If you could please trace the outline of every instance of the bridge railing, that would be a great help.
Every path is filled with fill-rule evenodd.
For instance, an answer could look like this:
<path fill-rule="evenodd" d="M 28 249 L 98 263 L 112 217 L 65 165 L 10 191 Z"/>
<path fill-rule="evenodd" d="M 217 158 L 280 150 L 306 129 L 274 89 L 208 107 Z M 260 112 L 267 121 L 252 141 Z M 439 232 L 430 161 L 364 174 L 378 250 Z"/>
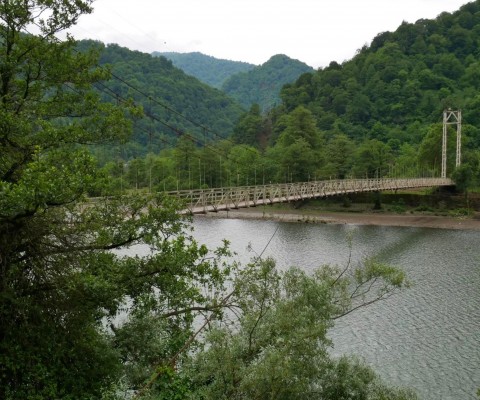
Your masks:
<path fill-rule="evenodd" d="M 295 183 L 273 184 L 250 186 L 230 187 L 173 191 L 167 194 L 181 198 L 187 205 L 188 210 L 193 213 L 224 210 L 299 200 L 311 198 L 318 198 L 343 194 L 373 191 L 382 191 L 424 187 L 449 186 L 454 183 L 449 179 L 443 178 L 376 178 L 374 179 L 350 179 L 315 181 Z"/>

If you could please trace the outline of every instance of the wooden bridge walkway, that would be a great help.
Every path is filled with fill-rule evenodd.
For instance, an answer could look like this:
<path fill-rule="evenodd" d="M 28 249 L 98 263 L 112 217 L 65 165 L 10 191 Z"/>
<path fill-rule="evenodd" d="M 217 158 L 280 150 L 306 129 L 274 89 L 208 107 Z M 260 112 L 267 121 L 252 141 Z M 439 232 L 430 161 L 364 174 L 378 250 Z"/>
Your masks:
<path fill-rule="evenodd" d="M 168 192 L 169 195 L 178 197 L 186 203 L 186 210 L 194 214 L 258 206 L 261 205 L 295 201 L 354 193 L 377 191 L 392 191 L 401 189 L 414 188 L 446 186 L 454 185 L 453 180 L 446 178 L 382 178 L 380 179 L 352 179 L 317 181 L 297 183 L 274 184 L 251 186 L 185 190 Z"/>

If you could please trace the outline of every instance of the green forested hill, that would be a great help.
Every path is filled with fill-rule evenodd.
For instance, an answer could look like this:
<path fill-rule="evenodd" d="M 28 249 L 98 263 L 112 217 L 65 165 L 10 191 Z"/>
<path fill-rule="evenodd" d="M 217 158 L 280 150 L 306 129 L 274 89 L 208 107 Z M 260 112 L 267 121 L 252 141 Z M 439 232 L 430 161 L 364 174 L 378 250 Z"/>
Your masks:
<path fill-rule="evenodd" d="M 168 52 L 153 52 L 152 56 L 163 56 L 172 61 L 173 65 L 181 69 L 188 74 L 213 87 L 217 88 L 221 88 L 224 82 L 231 76 L 241 72 L 245 72 L 253 69 L 255 65 L 243 62 L 219 59 L 197 52 L 186 53 Z"/>
<path fill-rule="evenodd" d="M 374 38 L 370 46 L 363 47 L 354 58 L 340 65 L 333 61 L 327 68 L 303 76 L 293 84 L 284 88 L 281 95 L 286 113 L 301 105 L 307 107 L 317 119 L 318 127 L 324 131 L 341 132 L 354 139 L 371 138 L 394 144 L 398 142 L 419 143 L 422 139 L 424 126 L 442 121 L 442 112 L 445 108 L 462 109 L 464 122 L 468 125 L 470 140 L 480 146 L 480 95 L 478 91 L 480 84 L 480 1 L 467 4 L 454 14 L 443 13 L 433 20 L 420 20 L 413 24 L 404 23 L 394 32 L 382 32 Z"/>
<path fill-rule="evenodd" d="M 439 176 L 442 157 L 442 112 L 449 108 L 462 111 L 462 168 L 455 171 L 456 143 L 455 126 L 449 129 L 447 155 L 447 175 L 452 176 L 458 174 L 471 185 L 480 180 L 480 0 L 467 4 L 455 13 L 442 13 L 435 19 L 402 24 L 396 31 L 379 33 L 370 44 L 361 48 L 352 59 L 341 64 L 333 62 L 327 67 L 314 72 L 302 74 L 295 82 L 285 85 L 281 91 L 281 104 L 262 117 L 257 106 L 242 116 L 235 128 L 233 138 L 240 145 L 254 146 L 262 151 L 265 170 L 270 169 L 269 179 L 273 181 L 308 180 L 313 178 L 384 176 Z"/>
<path fill-rule="evenodd" d="M 229 141 L 210 142 L 206 147 L 195 147 L 188 138 L 183 139 L 172 154 L 161 153 L 156 160 L 165 167 L 151 180 L 161 188 L 230 185 L 248 185 L 254 182 L 285 182 L 354 177 L 410 176 L 439 176 L 442 159 L 442 114 L 445 109 L 462 110 L 462 167 L 456 170 L 456 137 L 454 127 L 449 130 L 447 156 L 447 176 L 458 176 L 470 185 L 480 184 L 480 0 L 476 0 L 453 13 L 442 13 L 435 19 L 402 24 L 396 31 L 380 33 L 350 60 L 340 64 L 333 62 L 327 67 L 317 70 L 297 71 L 297 78 L 290 76 L 292 60 L 285 56 L 275 56 L 269 62 L 246 73 L 238 74 L 225 83 L 223 89 L 250 109 L 238 118 Z M 137 169 L 131 168 L 131 185 L 138 186 Z M 142 79 L 142 72 L 131 71 L 138 80 Z M 149 67 L 139 62 L 134 71 Z M 280 100 L 273 99 L 280 91 Z M 143 184 L 148 181 L 144 173 Z"/>
<path fill-rule="evenodd" d="M 163 57 L 154 57 L 148 54 L 130 50 L 114 44 L 107 46 L 98 42 L 82 41 L 79 46 L 81 48 L 94 45 L 100 49 L 100 64 L 109 66 L 115 76 L 122 79 L 114 78 L 105 84 L 113 92 L 125 98 L 133 98 L 137 104 L 141 105 L 147 114 L 155 118 L 142 118 L 134 123 L 134 132 L 133 141 L 126 147 L 128 152 L 127 157 L 143 154 L 150 150 L 155 151 L 173 145 L 179 134 L 167 127 L 164 123 L 168 124 L 182 131 L 189 132 L 202 142 L 205 133 L 203 129 L 188 121 L 189 120 L 209 128 L 210 135 L 214 132 L 223 137 L 229 136 L 232 132 L 234 126 L 243 111 L 240 105 L 228 97 L 224 93 L 205 84 L 172 65 L 172 62 Z M 182 117 L 168 109 L 169 107 L 187 118 Z"/>
<path fill-rule="evenodd" d="M 293 82 L 301 75 L 306 72 L 312 72 L 313 68 L 297 60 L 294 60 L 284 55 L 275 55 L 262 65 L 255 68 L 250 71 L 237 74 L 233 76 L 224 83 L 222 89 L 233 98 L 240 102 L 243 106 L 248 107 L 255 103 L 260 105 L 263 110 L 267 110 L 280 102 L 279 94 L 281 89 L 284 84 Z"/>

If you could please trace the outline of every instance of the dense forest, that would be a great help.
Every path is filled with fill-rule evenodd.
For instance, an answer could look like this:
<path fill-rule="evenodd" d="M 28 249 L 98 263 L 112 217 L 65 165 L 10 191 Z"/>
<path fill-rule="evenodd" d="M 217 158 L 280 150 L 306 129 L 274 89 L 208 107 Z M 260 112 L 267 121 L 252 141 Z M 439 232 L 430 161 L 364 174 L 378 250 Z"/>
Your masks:
<path fill-rule="evenodd" d="M 123 147 L 131 134 L 136 135 L 132 120 L 154 111 L 135 100 L 145 92 L 152 104 L 161 93 L 173 108 L 185 103 L 193 108 L 183 111 L 205 119 L 221 105 L 232 112 L 236 108 L 218 91 L 218 100 L 196 98 L 212 91 L 173 67 L 169 61 L 111 46 L 85 43 L 83 50 L 70 36 L 60 42 L 55 35 L 73 26 L 80 16 L 93 12 L 91 0 L 26 1 L 3 1 L 0 10 L 0 399 L 10 400 L 112 400 L 141 399 L 145 400 L 289 399 L 371 399 L 412 400 L 417 397 L 408 390 L 388 387 L 366 364 L 352 357 L 333 358 L 329 350 L 331 342 L 327 334 L 337 319 L 403 289 L 408 284 L 402 271 L 370 260 L 350 273 L 350 263 L 342 268 L 323 266 L 311 274 L 296 268 L 278 272 L 273 259 L 256 257 L 244 266 L 233 260 L 227 240 L 216 249 L 209 249 L 192 238 L 189 218 L 181 212 L 183 205 L 174 197 L 132 190 L 116 192 L 90 149 Z M 174 162 L 187 167 L 191 177 L 190 153 L 200 151 L 185 133 L 179 133 L 180 140 L 170 159 L 167 151 L 147 156 L 163 163 Z M 114 159 L 113 168 L 135 171 L 136 159 Z M 215 165 L 218 154 L 212 153 L 202 166 Z M 38 28 L 38 35 L 26 34 L 33 24 Z M 195 102 L 180 103 L 182 98 L 193 98 Z M 91 193 L 108 194 L 93 199 Z"/>
<path fill-rule="evenodd" d="M 394 32 L 385 32 L 376 36 L 370 45 L 360 49 L 353 59 L 341 65 L 333 62 L 328 67 L 313 74 L 305 75 L 296 82 L 284 88 L 282 98 L 286 113 L 301 105 L 307 107 L 318 121 L 318 127 L 328 133 L 340 129 L 353 139 L 365 137 L 376 138 L 385 142 L 396 140 L 403 142 L 418 143 L 422 138 L 418 127 L 441 121 L 442 111 L 447 108 L 462 109 L 465 122 L 470 125 L 469 136 L 476 145 L 479 139 L 478 126 L 479 120 L 476 110 L 478 102 L 477 90 L 479 83 L 478 76 L 480 55 L 478 49 L 480 16 L 477 1 L 462 7 L 460 11 L 452 14 L 444 13 L 434 20 L 420 20 L 413 24 L 404 23 Z"/>
<path fill-rule="evenodd" d="M 262 110 L 267 111 L 276 105 L 280 104 L 280 91 L 285 84 L 293 82 L 302 74 L 308 72 L 313 72 L 313 68 L 300 61 L 292 59 L 284 55 L 275 55 L 259 67 L 251 64 L 219 59 L 199 53 L 164 53 L 154 52 L 154 56 L 163 56 L 172 61 L 173 65 L 181 69 L 185 72 L 214 87 L 222 90 L 247 109 L 254 104 L 259 104 Z"/>
<path fill-rule="evenodd" d="M 286 84 L 295 81 L 298 77 L 304 73 L 313 71 L 313 68 L 300 61 L 292 59 L 287 56 L 279 54 L 272 57 L 265 63 L 247 72 L 239 73 L 232 76 L 224 82 L 221 89 L 245 107 L 249 108 L 254 104 L 258 104 L 262 110 L 267 111 L 280 103 L 280 89 Z"/>
<path fill-rule="evenodd" d="M 455 14 L 442 14 L 435 20 L 402 25 L 395 33 L 382 33 L 350 61 L 306 74 L 281 90 L 282 103 L 265 113 L 257 103 L 244 110 L 218 90 L 212 89 L 174 67 L 169 60 L 94 42 L 76 43 L 70 35 L 62 42 L 55 35 L 72 27 L 81 16 L 93 12 L 93 0 L 44 0 L 16 1 L 3 1 L 0 10 L 0 399 L 196 400 L 236 399 L 323 400 L 416 400 L 412 391 L 387 385 L 363 361 L 351 356 L 332 356 L 330 332 L 336 321 L 365 306 L 387 298 L 409 286 L 404 272 L 371 259 L 339 266 L 324 265 L 306 272 L 298 268 L 276 269 L 275 260 L 256 255 L 245 266 L 236 262 L 226 240 L 216 249 L 209 249 L 192 238 L 190 221 L 178 199 L 163 192 L 172 189 L 348 177 L 437 174 L 442 111 L 446 106 L 465 111 L 464 165 L 448 172 L 468 183 L 478 177 L 478 133 L 476 112 L 479 53 L 480 0 L 465 6 Z M 167 129 L 179 140 L 167 144 Z M 35 24 L 38 36 L 27 32 Z M 231 136 L 216 135 L 230 130 Z M 163 147 L 153 145 L 159 139 Z"/>
<path fill-rule="evenodd" d="M 181 69 L 186 73 L 215 88 L 221 89 L 222 86 L 227 79 L 236 74 L 249 71 L 255 67 L 255 65 L 244 62 L 220 59 L 197 52 L 187 53 L 165 52 L 153 52 L 152 56 L 162 56 L 172 61 L 173 65 Z"/>
<path fill-rule="evenodd" d="M 244 112 L 240 105 L 222 92 L 203 83 L 172 65 L 172 62 L 163 57 L 153 57 L 148 54 L 130 50 L 114 44 L 106 45 L 100 42 L 82 41 L 77 45 L 81 52 L 94 47 L 100 53 L 99 64 L 112 71 L 112 79 L 97 85 L 97 89 L 101 92 L 104 100 L 112 102 L 125 101 L 132 101 L 143 111 L 144 117 L 136 119 L 133 128 L 133 136 L 122 148 L 122 159 L 143 156 L 148 152 L 157 152 L 166 147 L 174 145 L 182 132 L 188 131 L 203 138 L 206 133 L 202 126 L 208 126 L 210 139 L 230 136 L 240 115 Z M 115 149 L 96 154 L 103 159 L 115 157 Z"/>
<path fill-rule="evenodd" d="M 202 147 L 195 146 L 186 136 L 176 149 L 135 161 L 135 173 L 129 170 L 130 186 L 135 175 L 135 187 L 144 186 L 147 181 L 162 190 L 203 186 L 244 185 L 267 182 L 283 182 L 350 177 L 395 176 L 439 176 L 441 161 L 441 138 L 443 109 L 462 110 L 462 168 L 455 172 L 455 127 L 449 129 L 447 169 L 449 175 L 457 173 L 474 184 L 479 174 L 480 120 L 478 115 L 480 75 L 480 1 L 467 4 L 455 13 L 443 13 L 433 20 L 420 20 L 412 24 L 404 23 L 394 32 L 384 32 L 377 35 L 369 46 L 363 46 L 352 59 L 340 64 L 333 62 L 326 68 L 302 74 L 296 81 L 285 85 L 281 91 L 281 103 L 265 113 L 256 103 L 240 118 L 231 137 L 222 141 L 215 140 Z"/>

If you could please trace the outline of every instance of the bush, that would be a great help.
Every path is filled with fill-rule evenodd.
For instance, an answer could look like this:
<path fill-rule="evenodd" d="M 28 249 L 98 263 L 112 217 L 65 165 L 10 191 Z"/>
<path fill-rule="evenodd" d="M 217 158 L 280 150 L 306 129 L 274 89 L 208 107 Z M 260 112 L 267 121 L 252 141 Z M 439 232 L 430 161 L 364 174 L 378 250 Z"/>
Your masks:
<path fill-rule="evenodd" d="M 450 216 L 457 217 L 468 216 L 472 214 L 472 212 L 470 209 L 464 208 L 457 208 L 459 209 L 451 210 L 449 213 Z"/>
<path fill-rule="evenodd" d="M 416 206 L 415 211 L 420 212 L 434 212 L 434 209 L 431 207 L 427 205 L 421 205 L 417 207 Z"/>

